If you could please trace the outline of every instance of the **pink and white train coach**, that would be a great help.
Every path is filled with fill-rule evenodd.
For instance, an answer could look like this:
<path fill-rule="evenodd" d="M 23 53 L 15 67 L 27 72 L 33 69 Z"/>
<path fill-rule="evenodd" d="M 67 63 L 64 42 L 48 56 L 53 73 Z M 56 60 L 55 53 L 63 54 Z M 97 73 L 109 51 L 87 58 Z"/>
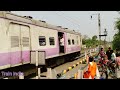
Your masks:
<path fill-rule="evenodd" d="M 46 22 L 32 19 L 31 17 L 25 16 L 21 16 L 14 14 L 10 12 L 2 11 L 0 11 L 0 70 L 3 69 L 17 66 L 25 64 L 32 64 L 34 61 L 36 55 L 32 52 L 37 51 L 38 51 L 42 53 L 44 52 L 44 56 L 43 54 L 39 54 L 39 60 L 42 60 L 43 56 L 46 63 L 45 64 L 49 63 L 50 64 L 54 62 L 56 62 L 60 64 L 60 62 L 65 62 L 66 58 L 70 60 L 71 56 L 79 56 L 80 54 L 82 42 L 81 34 L 74 31 L 75 30 L 70 30 L 66 28 L 63 28 L 61 27 L 48 24 Z M 65 50 L 61 51 L 59 36 L 63 36 L 64 40 L 64 49 Z M 61 57 L 63 58 L 65 59 L 61 59 Z"/>

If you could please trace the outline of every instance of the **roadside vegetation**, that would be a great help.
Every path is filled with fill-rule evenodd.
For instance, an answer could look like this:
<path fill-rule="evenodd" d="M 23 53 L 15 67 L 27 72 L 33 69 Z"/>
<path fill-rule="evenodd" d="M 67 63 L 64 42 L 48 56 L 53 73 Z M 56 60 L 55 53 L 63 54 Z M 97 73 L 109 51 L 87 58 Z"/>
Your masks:
<path fill-rule="evenodd" d="M 117 30 L 116 34 L 114 35 L 112 43 L 113 49 L 117 49 L 120 50 L 120 18 L 118 18 L 115 23 L 115 30 Z"/>

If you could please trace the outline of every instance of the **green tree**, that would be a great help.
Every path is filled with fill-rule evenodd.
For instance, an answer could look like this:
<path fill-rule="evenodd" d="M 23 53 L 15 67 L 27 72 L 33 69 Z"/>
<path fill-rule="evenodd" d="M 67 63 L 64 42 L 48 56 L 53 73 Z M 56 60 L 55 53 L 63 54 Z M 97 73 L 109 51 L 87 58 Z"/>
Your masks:
<path fill-rule="evenodd" d="M 120 51 L 120 19 L 119 17 L 115 23 L 115 28 L 118 32 L 114 35 L 112 45 L 113 45 L 113 49 L 119 49 Z"/>
<path fill-rule="evenodd" d="M 92 38 L 92 40 L 96 41 L 97 40 L 97 36 L 95 34 Z"/>
<path fill-rule="evenodd" d="M 117 21 L 115 23 L 115 29 L 117 29 L 119 34 L 120 30 L 120 18 L 117 18 Z"/>
<path fill-rule="evenodd" d="M 92 38 L 92 39 L 87 37 L 86 39 L 86 36 L 84 37 L 82 41 L 83 45 L 86 45 L 87 48 L 93 47 L 97 45 L 98 45 L 99 41 L 98 43 L 97 36 L 95 34 Z"/>
<path fill-rule="evenodd" d="M 97 36 L 95 34 L 92 38 L 93 47 L 94 45 L 95 47 L 98 43 Z"/>
<path fill-rule="evenodd" d="M 114 38 L 112 43 L 113 45 L 113 49 L 117 49 L 116 48 L 120 50 L 120 33 L 118 33 L 114 35 Z"/>

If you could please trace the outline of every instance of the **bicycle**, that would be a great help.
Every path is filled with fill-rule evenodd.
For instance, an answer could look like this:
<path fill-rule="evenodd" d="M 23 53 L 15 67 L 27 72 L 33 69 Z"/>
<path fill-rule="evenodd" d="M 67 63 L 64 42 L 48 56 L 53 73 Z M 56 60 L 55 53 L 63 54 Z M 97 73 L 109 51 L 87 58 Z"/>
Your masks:
<path fill-rule="evenodd" d="M 99 62 L 100 63 L 96 65 L 98 65 L 98 69 L 101 75 L 101 78 L 108 79 L 108 73 L 107 62 L 104 61 L 102 57 Z"/>
<path fill-rule="evenodd" d="M 116 78 L 115 71 L 116 63 L 115 65 L 114 61 L 109 61 L 107 66 L 108 70 L 109 70 L 108 75 L 112 77 L 112 78 Z"/>
<path fill-rule="evenodd" d="M 104 62 L 100 63 L 99 70 L 100 73 L 101 71 L 101 77 L 105 79 L 108 79 L 108 75 L 109 76 L 114 79 L 116 79 L 115 71 L 116 63 L 115 65 L 114 61 L 110 61 L 106 62 L 102 61 Z"/>

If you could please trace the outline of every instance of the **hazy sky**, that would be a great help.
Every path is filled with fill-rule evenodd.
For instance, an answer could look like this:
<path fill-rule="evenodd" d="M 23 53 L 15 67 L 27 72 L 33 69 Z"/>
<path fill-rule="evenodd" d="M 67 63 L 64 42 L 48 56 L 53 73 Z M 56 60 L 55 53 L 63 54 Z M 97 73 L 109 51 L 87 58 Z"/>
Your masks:
<path fill-rule="evenodd" d="M 108 41 L 113 39 L 113 35 L 114 35 L 116 31 L 114 29 L 114 23 L 116 20 L 116 18 L 120 17 L 120 15 L 115 11 L 13 11 L 11 12 L 15 13 L 19 15 L 26 16 L 32 16 L 34 19 L 46 21 L 47 23 L 52 24 L 58 26 L 63 26 L 61 27 L 67 28 L 78 31 L 83 35 L 88 35 L 88 37 L 92 37 L 93 35 L 97 35 L 99 34 L 98 29 L 98 17 L 97 15 L 93 15 L 93 17 L 91 20 L 91 15 L 94 14 L 100 13 L 101 21 L 101 34 L 103 34 L 105 28 L 106 28 L 108 32 L 107 41 Z M 104 37 L 101 38 L 104 39 Z"/>

